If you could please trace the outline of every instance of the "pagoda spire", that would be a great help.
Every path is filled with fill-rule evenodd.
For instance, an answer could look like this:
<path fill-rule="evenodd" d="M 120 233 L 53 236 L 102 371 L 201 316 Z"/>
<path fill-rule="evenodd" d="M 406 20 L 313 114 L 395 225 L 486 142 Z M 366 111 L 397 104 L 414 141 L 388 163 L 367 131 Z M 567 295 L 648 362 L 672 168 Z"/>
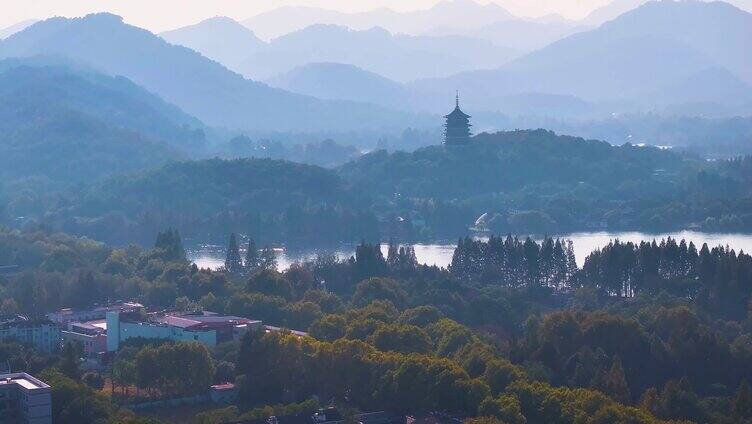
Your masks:
<path fill-rule="evenodd" d="M 469 121 L 470 116 L 461 111 L 459 104 L 459 92 L 457 89 L 455 99 L 456 105 L 455 109 L 449 114 L 445 116 L 444 133 L 444 144 L 449 146 L 464 145 L 469 144 L 471 135 L 470 129 L 471 125 Z"/>

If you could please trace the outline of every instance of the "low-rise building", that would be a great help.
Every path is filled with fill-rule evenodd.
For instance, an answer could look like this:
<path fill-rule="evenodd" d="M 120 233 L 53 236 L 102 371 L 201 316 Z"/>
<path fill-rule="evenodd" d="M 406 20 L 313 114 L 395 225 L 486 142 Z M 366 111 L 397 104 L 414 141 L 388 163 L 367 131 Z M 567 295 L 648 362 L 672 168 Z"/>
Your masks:
<path fill-rule="evenodd" d="M 343 424 L 346 420 L 335 407 L 320 408 L 318 412 L 311 414 L 302 414 L 283 416 L 273 416 L 266 418 L 242 420 L 229 423 L 227 424 Z M 382 411 L 357 414 L 353 418 L 355 422 L 363 424 L 405 424 L 405 416 Z"/>
<path fill-rule="evenodd" d="M 93 308 L 85 309 L 79 309 L 67 308 L 47 314 L 47 319 L 60 325 L 64 325 L 71 322 L 85 322 L 97 320 L 104 320 L 108 312 L 132 313 L 140 311 L 144 308 L 142 304 L 133 302 L 119 302 L 104 306 L 97 306 Z"/>
<path fill-rule="evenodd" d="M 262 322 L 234 316 L 225 316 L 210 312 L 186 313 L 169 313 L 151 314 L 145 318 L 139 314 L 125 314 L 115 311 L 107 313 L 106 319 L 107 335 L 107 352 L 113 352 L 118 350 L 121 343 L 131 338 L 160 339 L 174 341 L 198 341 L 212 348 L 219 343 L 238 339 L 249 330 L 261 328 Z"/>
<path fill-rule="evenodd" d="M 60 330 L 53 322 L 43 319 L 31 319 L 25 316 L 19 315 L 2 315 L 0 318 L 0 340 L 13 340 L 23 344 L 30 345 L 36 350 L 43 353 L 49 353 L 59 351 L 61 340 L 61 334 Z"/>
<path fill-rule="evenodd" d="M 107 351 L 107 332 L 105 319 L 86 322 L 69 322 L 65 328 L 61 332 L 63 343 L 71 343 L 80 345 L 85 356 L 89 358 L 93 358 Z"/>
<path fill-rule="evenodd" d="M 25 373 L 0 374 L 0 423 L 29 424 L 52 424 L 51 394 L 50 386 L 38 379 Z"/>

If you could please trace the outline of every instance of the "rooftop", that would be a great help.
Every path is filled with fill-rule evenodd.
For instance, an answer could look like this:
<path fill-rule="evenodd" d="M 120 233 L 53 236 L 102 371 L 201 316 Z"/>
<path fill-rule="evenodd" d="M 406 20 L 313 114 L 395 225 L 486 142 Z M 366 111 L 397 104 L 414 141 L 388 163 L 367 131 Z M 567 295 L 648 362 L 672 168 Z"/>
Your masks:
<path fill-rule="evenodd" d="M 225 384 L 220 384 L 212 385 L 210 389 L 220 391 L 230 390 L 234 390 L 235 388 L 235 384 L 231 383 L 223 383 Z"/>
<path fill-rule="evenodd" d="M 308 333 L 301 331 L 297 330 L 293 330 L 275 326 L 268 325 L 264 325 L 265 332 L 272 332 L 289 331 L 290 333 L 299 337 L 304 337 L 308 336 Z"/>
<path fill-rule="evenodd" d="M 12 373 L 8 374 L 0 374 L 0 385 L 15 384 L 27 390 L 49 389 L 51 387 L 43 382 L 28 374 L 24 373 Z"/>
<path fill-rule="evenodd" d="M 91 320 L 93 321 L 79 322 L 73 322 L 68 324 L 69 331 L 76 332 L 84 334 L 98 334 L 106 332 L 106 320 Z"/>
<path fill-rule="evenodd" d="M 155 321 L 161 323 L 172 326 L 187 329 L 205 326 L 212 324 L 228 324 L 239 325 L 252 323 L 253 321 L 243 317 L 219 315 L 212 312 L 202 312 L 198 313 L 169 313 L 156 318 Z"/>
<path fill-rule="evenodd" d="M 23 315 L 7 314 L 5 315 L 0 315 L 0 329 L 4 329 L 12 327 L 18 327 L 25 328 L 36 327 L 41 325 L 48 324 L 52 325 L 53 323 L 46 319 L 31 319 Z"/>

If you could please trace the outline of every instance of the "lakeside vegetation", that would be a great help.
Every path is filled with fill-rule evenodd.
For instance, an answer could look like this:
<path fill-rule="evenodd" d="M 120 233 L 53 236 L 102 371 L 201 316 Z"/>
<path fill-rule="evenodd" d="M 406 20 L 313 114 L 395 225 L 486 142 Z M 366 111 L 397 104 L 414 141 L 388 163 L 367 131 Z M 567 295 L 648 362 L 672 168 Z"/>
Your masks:
<path fill-rule="evenodd" d="M 502 236 L 485 242 L 462 239 L 448 269 L 418 265 L 410 246 L 392 246 L 386 258 L 377 245 L 361 244 L 352 259 L 341 261 L 325 256 L 278 273 L 269 267 L 237 268 L 237 272 L 200 270 L 186 261 L 179 234 L 172 230 L 160 234 L 155 249 L 114 249 L 103 244 L 57 233 L 3 229 L 0 235 L 0 261 L 21 266 L 18 275 L 1 277 L 2 312 L 38 315 L 66 306 L 85 307 L 115 299 L 134 299 L 151 307 L 214 311 L 261 319 L 270 324 L 309 331 L 311 338 L 282 333 L 250 334 L 240 343 L 221 344 L 211 353 L 199 345 L 134 344 L 120 351 L 103 377 L 82 375 L 69 365 L 65 351 L 59 358 L 39 356 L 26 348 L 3 344 L 1 359 L 34 373 L 51 366 L 58 368 L 41 374 L 55 381 L 53 396 L 70 396 L 77 402 L 100 402 L 99 414 L 83 417 L 56 409 L 57 422 L 86 423 L 123 416 L 119 407 L 135 397 L 175 395 L 211 382 L 235 381 L 241 392 L 236 406 L 202 413 L 200 423 L 218 423 L 263 406 L 304 402 L 314 396 L 362 410 L 384 409 L 418 414 L 438 409 L 510 423 L 577 422 L 586 415 L 593 422 L 625 423 L 682 420 L 697 422 L 743 422 L 752 400 L 747 383 L 752 377 L 748 306 L 752 290 L 752 257 L 725 248 L 694 245 L 672 239 L 638 245 L 615 242 L 589 255 L 579 269 L 566 242 L 549 238 L 541 242 Z M 179 369 L 212 370 L 210 374 L 172 373 L 173 365 L 155 366 L 161 358 L 179 358 Z M 196 355 L 170 355 L 171 349 L 196 350 Z M 182 384 L 175 379 L 193 378 L 194 384 Z"/>

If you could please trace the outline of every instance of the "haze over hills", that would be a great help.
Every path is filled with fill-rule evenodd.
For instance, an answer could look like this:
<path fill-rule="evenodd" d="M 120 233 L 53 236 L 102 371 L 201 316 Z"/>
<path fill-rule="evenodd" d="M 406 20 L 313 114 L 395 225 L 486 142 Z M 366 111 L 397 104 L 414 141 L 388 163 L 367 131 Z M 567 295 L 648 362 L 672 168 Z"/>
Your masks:
<path fill-rule="evenodd" d="M 447 94 L 460 88 L 464 103 L 478 111 L 494 111 L 519 116 L 528 114 L 565 117 L 596 113 L 599 107 L 603 115 L 616 111 L 667 110 L 706 114 L 728 116 L 749 111 L 748 82 L 743 77 L 751 73 L 749 55 L 743 54 L 752 38 L 750 14 L 724 3 L 680 2 L 653 2 L 627 13 L 597 29 L 581 32 L 494 69 L 480 67 L 444 78 L 427 78 L 403 85 L 399 84 L 402 68 L 411 66 L 411 60 L 424 56 L 406 54 L 399 59 L 377 64 L 379 58 L 397 56 L 398 45 L 410 45 L 424 52 L 432 48 L 431 37 L 394 36 L 382 30 L 354 31 L 335 26 L 316 25 L 275 40 L 255 55 L 249 67 L 291 67 L 291 71 L 275 75 L 268 79 L 270 84 L 299 93 L 330 99 L 361 100 L 387 107 L 441 113 L 445 112 Z M 453 44 L 442 42 L 437 54 L 461 52 L 471 58 L 483 56 L 483 52 L 467 51 L 467 40 L 453 36 L 442 40 L 453 40 Z M 691 85 L 703 81 L 709 82 L 712 74 L 712 82 L 728 89 L 712 90 L 713 85 Z M 434 57 L 415 66 L 439 63 L 440 59 Z M 427 73 L 432 69 L 414 68 L 413 73 Z M 372 51 L 383 52 L 373 56 Z"/>
<path fill-rule="evenodd" d="M 497 4 L 491 3 L 483 5 L 472 0 L 444 0 L 428 9 L 409 12 L 398 12 L 384 8 L 362 13 L 345 13 L 310 7 L 281 7 L 245 20 L 241 22 L 262 38 L 268 40 L 317 24 L 327 24 L 344 26 L 356 30 L 363 30 L 378 26 L 394 33 L 419 34 L 441 27 L 454 27 L 460 29 L 469 29 L 490 24 L 499 21 L 513 19 L 513 15 Z"/>
<path fill-rule="evenodd" d="M 340 130 L 414 126 L 421 124 L 421 117 L 394 112 L 362 103 L 324 101 L 310 97 L 294 94 L 243 78 L 239 75 L 187 48 L 172 45 L 150 32 L 123 23 L 120 17 L 109 14 L 97 14 L 75 19 L 54 18 L 35 24 L 0 43 L 0 57 L 25 57 L 43 54 L 64 56 L 90 65 L 108 74 L 125 76 L 210 125 L 244 129 L 286 131 L 312 131 L 336 128 Z"/>
<path fill-rule="evenodd" d="M 158 34 L 170 43 L 188 47 L 211 59 L 221 63 L 233 70 L 238 70 L 248 56 L 266 47 L 266 43 L 261 40 L 249 29 L 228 17 L 214 17 L 189 26 Z"/>
<path fill-rule="evenodd" d="M 0 61 L 0 126 L 4 135 L 0 141 L 0 171 L 5 183 L 32 178 L 45 177 L 59 183 L 88 181 L 109 174 L 145 169 L 163 164 L 166 160 L 187 157 L 180 151 L 195 150 L 203 143 L 203 132 L 190 130 L 189 124 L 200 124 L 194 119 L 183 114 L 123 78 L 114 78 L 57 66 L 30 65 L 18 60 Z"/>
<path fill-rule="evenodd" d="M 386 107 L 403 110 L 420 110 L 441 113 L 451 108 L 451 102 L 446 93 L 427 93 L 414 90 L 409 86 L 382 77 L 377 74 L 363 70 L 352 65 L 332 63 L 315 63 L 296 68 L 289 72 L 267 81 L 269 84 L 298 93 L 329 99 L 354 100 L 358 99 Z M 474 110 L 493 110 L 513 117 L 527 115 L 569 117 L 587 114 L 593 111 L 593 105 L 573 96 L 542 94 L 544 93 L 523 93 L 496 97 L 491 96 L 484 101 L 464 104 Z"/>
<path fill-rule="evenodd" d="M 334 63 L 313 63 L 301 66 L 267 81 L 270 85 L 294 92 L 313 96 L 325 99 L 358 100 L 393 108 L 398 109 L 408 109 L 411 94 L 405 86 L 374 73 L 363 70 L 353 65 Z"/>
<path fill-rule="evenodd" d="M 487 40 L 495 43 L 526 52 L 538 49 L 572 34 L 590 29 L 590 26 L 575 24 L 570 21 L 560 20 L 543 21 L 539 20 L 509 19 L 508 20 L 498 21 L 478 28 L 460 29 L 453 27 L 441 27 L 432 29 L 425 35 L 460 35 Z"/>
<path fill-rule="evenodd" d="M 28 19 L 9 26 L 4 28 L 0 29 L 0 40 L 4 39 L 24 29 L 38 21 L 34 19 Z"/>
<path fill-rule="evenodd" d="M 455 35 L 443 36 L 414 36 L 395 34 L 378 27 L 362 30 L 353 30 L 344 26 L 316 24 L 277 38 L 268 43 L 262 42 L 236 22 L 226 18 L 217 18 L 192 26 L 161 34 L 166 40 L 195 50 L 252 79 L 265 80 L 309 63 L 330 62 L 351 64 L 392 79 L 406 81 L 424 77 L 446 76 L 467 70 L 499 67 L 519 54 L 516 50 L 481 39 Z"/>
<path fill-rule="evenodd" d="M 576 96 L 589 101 L 632 103 L 651 102 L 646 95 L 706 69 L 724 68 L 747 85 L 752 78 L 752 56 L 743 53 L 749 51 L 752 38 L 752 15 L 725 3 L 679 2 L 651 2 L 621 16 L 597 29 L 574 35 L 513 61 L 497 70 L 462 73 L 448 78 L 418 81 L 411 87 L 418 90 L 441 93 L 458 87 L 470 103 L 484 103 L 488 97 L 530 92 Z M 734 102 L 738 99 L 724 99 Z"/>
<path fill-rule="evenodd" d="M 597 27 L 608 21 L 615 19 L 621 15 L 639 7 L 650 0 L 615 0 L 607 4 L 590 12 L 583 20 L 585 24 Z"/>
<path fill-rule="evenodd" d="M 487 41 L 458 36 L 430 37 L 393 34 L 379 27 L 357 32 L 341 26 L 325 25 L 315 25 L 274 40 L 267 49 L 250 58 L 244 68 L 244 73 L 271 76 L 310 62 L 330 62 L 349 63 L 388 78 L 400 81 L 408 81 L 427 76 L 447 76 L 462 70 L 493 68 L 500 66 L 517 55 L 514 50 Z"/>

